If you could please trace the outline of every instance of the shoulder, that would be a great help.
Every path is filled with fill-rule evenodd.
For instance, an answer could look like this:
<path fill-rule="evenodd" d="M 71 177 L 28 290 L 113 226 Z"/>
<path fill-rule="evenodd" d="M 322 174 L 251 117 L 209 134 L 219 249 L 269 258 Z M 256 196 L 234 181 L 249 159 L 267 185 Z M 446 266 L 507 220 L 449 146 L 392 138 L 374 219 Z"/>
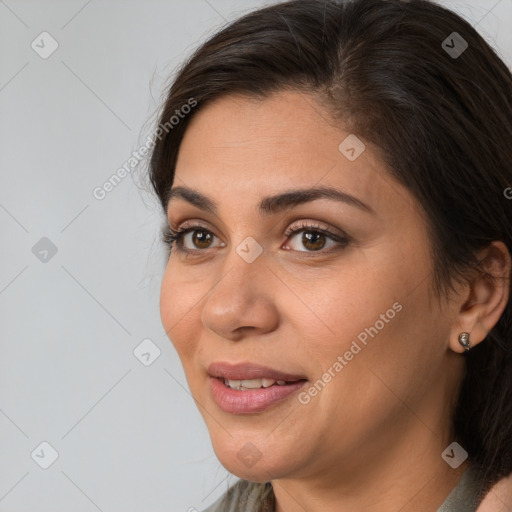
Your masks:
<path fill-rule="evenodd" d="M 231 487 L 212 505 L 201 512 L 274 512 L 273 490 L 270 482 L 264 483 L 257 483 L 241 479 Z"/>
<path fill-rule="evenodd" d="M 476 512 L 508 512 L 512 506 L 512 474 L 507 477 L 503 478 L 497 482 L 485 496 L 479 506 Z"/>

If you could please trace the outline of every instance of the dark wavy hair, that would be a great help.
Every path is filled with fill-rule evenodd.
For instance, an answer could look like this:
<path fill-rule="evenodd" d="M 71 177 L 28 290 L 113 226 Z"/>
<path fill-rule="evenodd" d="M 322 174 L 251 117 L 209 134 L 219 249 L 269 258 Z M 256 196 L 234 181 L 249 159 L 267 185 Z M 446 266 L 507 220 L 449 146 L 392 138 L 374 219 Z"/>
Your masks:
<path fill-rule="evenodd" d="M 280 90 L 313 92 L 341 126 L 376 145 L 390 174 L 409 189 L 424 209 L 428 221 L 435 272 L 431 280 L 438 298 L 447 297 L 454 283 L 468 278 L 468 272 L 480 268 L 475 252 L 500 239 L 512 253 L 512 204 L 503 191 L 512 185 L 512 74 L 499 56 L 468 22 L 449 10 L 428 0 L 291 0 L 254 11 L 229 24 L 201 45 L 179 70 L 170 87 L 159 121 L 164 124 L 193 97 L 198 105 L 155 144 L 150 160 L 150 182 L 165 212 L 173 182 L 177 156 L 185 130 L 193 116 L 210 101 L 236 92 L 260 99 Z M 480 482 L 488 488 L 500 478 L 512 473 L 512 303 L 509 299 L 505 312 L 484 341 L 465 354 L 467 369 L 453 413 L 453 435 L 466 450 L 478 470 Z M 467 49 L 457 57 L 446 50 L 455 46 L 453 32 L 457 32 L 467 43 Z"/>

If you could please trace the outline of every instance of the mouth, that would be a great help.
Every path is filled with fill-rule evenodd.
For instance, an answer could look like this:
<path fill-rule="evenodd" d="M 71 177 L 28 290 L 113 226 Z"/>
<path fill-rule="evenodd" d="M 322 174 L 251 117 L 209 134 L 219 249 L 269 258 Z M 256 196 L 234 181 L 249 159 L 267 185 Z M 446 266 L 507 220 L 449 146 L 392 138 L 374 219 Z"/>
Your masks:
<path fill-rule="evenodd" d="M 236 364 L 222 363 L 213 363 L 208 369 L 210 388 L 213 399 L 222 411 L 234 414 L 258 413 L 277 403 L 282 403 L 285 399 L 289 398 L 308 382 L 305 376 L 290 373 L 251 363 Z"/>

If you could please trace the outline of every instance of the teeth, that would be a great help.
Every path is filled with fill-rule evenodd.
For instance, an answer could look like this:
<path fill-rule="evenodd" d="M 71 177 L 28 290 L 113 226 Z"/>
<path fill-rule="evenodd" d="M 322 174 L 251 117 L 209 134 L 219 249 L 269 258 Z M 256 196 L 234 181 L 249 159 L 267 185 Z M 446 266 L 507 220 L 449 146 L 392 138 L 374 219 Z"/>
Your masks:
<path fill-rule="evenodd" d="M 241 381 L 239 380 L 233 380 L 225 379 L 225 384 L 230 387 L 234 389 L 239 389 L 240 387 Z"/>
<path fill-rule="evenodd" d="M 275 384 L 276 382 L 274 379 L 266 378 L 260 379 L 236 380 L 224 379 L 224 383 L 229 387 L 233 389 L 242 390 L 265 388 L 267 388 Z M 287 382 L 281 380 L 277 381 L 278 385 L 283 385 Z"/>
<path fill-rule="evenodd" d="M 262 387 L 263 386 L 262 379 L 253 379 L 249 380 L 242 380 L 237 382 L 240 382 L 240 387 L 250 389 L 257 389 Z"/>

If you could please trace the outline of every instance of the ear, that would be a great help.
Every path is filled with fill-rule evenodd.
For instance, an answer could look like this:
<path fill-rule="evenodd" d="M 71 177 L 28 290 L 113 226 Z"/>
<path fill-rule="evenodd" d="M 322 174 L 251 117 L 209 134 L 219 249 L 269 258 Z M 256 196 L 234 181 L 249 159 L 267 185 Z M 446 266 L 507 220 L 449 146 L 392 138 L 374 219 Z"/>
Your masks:
<path fill-rule="evenodd" d="M 481 264 L 481 269 L 469 285 L 465 287 L 465 294 L 462 298 L 462 303 L 450 337 L 450 347 L 454 352 L 462 353 L 466 350 L 459 342 L 459 335 L 463 332 L 469 333 L 469 339 L 472 347 L 483 341 L 489 332 L 496 324 L 505 310 L 509 298 L 510 288 L 511 257 L 506 245 L 500 241 L 494 241 L 484 249 L 478 252 L 477 256 Z"/>

